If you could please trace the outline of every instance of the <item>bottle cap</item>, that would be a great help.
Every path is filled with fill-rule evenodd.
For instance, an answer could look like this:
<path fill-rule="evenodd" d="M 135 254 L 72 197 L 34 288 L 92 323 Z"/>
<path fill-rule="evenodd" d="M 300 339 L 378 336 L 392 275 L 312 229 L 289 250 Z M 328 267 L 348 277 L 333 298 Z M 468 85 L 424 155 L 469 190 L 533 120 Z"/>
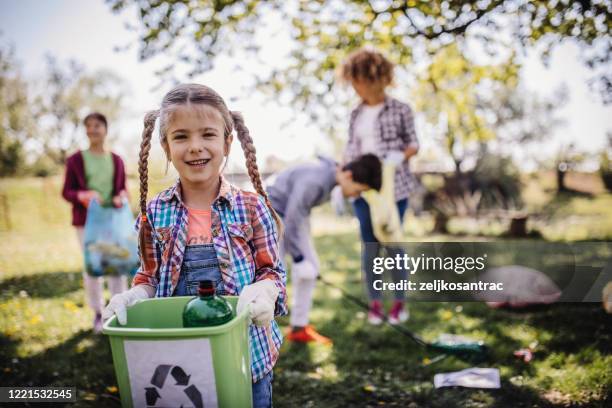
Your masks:
<path fill-rule="evenodd" d="M 203 281 L 199 281 L 199 285 L 198 292 L 199 295 L 207 296 L 211 296 L 214 295 L 215 291 L 215 285 L 214 281 L 208 280 L 201 280 Z"/>

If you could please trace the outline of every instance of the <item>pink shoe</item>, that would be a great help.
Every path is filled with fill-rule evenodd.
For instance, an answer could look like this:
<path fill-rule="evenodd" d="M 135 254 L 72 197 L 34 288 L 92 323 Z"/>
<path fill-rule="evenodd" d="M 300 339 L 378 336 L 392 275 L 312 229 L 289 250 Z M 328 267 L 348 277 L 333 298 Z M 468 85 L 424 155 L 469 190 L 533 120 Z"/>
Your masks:
<path fill-rule="evenodd" d="M 379 325 L 383 322 L 384 318 L 384 314 L 382 305 L 382 301 L 376 300 L 370 303 L 368 315 L 368 322 L 373 325 Z"/>
<path fill-rule="evenodd" d="M 93 324 L 93 332 L 96 334 L 98 334 L 102 332 L 103 326 L 103 322 L 101 314 L 97 313 L 96 313 Z"/>
<path fill-rule="evenodd" d="M 391 309 L 389 313 L 388 322 L 393 325 L 397 325 L 404 322 L 408 320 L 409 316 L 408 312 L 403 301 L 399 301 L 395 300 L 393 304 Z"/>

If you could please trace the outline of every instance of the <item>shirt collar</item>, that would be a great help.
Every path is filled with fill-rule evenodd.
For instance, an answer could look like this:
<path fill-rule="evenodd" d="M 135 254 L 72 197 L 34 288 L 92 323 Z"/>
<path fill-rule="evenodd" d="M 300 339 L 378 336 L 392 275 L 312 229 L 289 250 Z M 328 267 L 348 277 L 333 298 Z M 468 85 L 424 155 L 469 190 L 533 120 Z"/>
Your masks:
<path fill-rule="evenodd" d="M 225 178 L 226 177 L 221 176 L 221 183 L 218 197 L 216 198 L 215 202 L 220 201 L 225 201 L 230 206 L 230 210 L 235 205 L 234 188 Z"/>
<path fill-rule="evenodd" d="M 384 101 L 383 102 L 383 106 L 382 110 L 385 110 L 390 107 L 391 104 L 393 100 L 389 95 L 385 95 Z M 362 101 L 357 107 L 357 108 L 355 111 L 356 113 L 362 110 L 364 106 L 366 106 L 365 102 Z"/>
<path fill-rule="evenodd" d="M 229 204 L 231 209 L 235 204 L 234 191 L 233 193 L 234 187 L 224 178 L 226 177 L 221 176 L 219 193 L 217 197 L 213 203 L 220 202 L 225 202 Z M 163 201 L 168 202 L 175 198 L 179 203 L 183 203 L 181 193 L 181 188 L 180 179 L 177 179 L 174 185 L 164 191 L 160 195 L 160 199 Z"/>

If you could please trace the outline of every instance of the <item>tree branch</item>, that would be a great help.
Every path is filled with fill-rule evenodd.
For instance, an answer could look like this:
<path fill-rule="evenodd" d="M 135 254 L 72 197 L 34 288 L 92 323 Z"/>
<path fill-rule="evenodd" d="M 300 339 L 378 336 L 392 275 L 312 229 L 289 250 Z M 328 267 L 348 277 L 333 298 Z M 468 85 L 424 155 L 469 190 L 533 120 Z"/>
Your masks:
<path fill-rule="evenodd" d="M 390 9 L 391 12 L 396 11 L 401 11 L 408 20 L 412 27 L 416 30 L 418 34 L 430 40 L 438 37 L 443 34 L 461 35 L 466 31 L 469 26 L 479 20 L 484 16 L 503 4 L 505 0 L 490 1 L 492 2 L 485 8 L 475 10 L 476 16 L 470 20 L 458 26 L 448 28 L 442 27 L 439 32 L 425 31 L 416 25 L 409 13 L 409 8 L 406 3 L 399 7 Z"/>

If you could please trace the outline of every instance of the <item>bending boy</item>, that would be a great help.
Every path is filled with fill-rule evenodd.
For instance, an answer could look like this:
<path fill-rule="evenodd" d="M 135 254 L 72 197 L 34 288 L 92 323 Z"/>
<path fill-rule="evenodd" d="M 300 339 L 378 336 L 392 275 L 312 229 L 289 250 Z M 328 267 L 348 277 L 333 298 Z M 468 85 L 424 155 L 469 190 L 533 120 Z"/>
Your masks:
<path fill-rule="evenodd" d="M 376 155 L 366 154 L 341 167 L 333 160 L 321 157 L 318 162 L 299 165 L 285 170 L 278 174 L 273 184 L 267 188 L 267 192 L 273 207 L 283 220 L 285 228 L 281 250 L 292 258 L 291 278 L 293 287 L 291 300 L 290 323 L 292 328 L 291 332 L 286 338 L 291 341 L 307 343 L 313 341 L 331 344 L 331 340 L 321 335 L 309 324 L 309 314 L 312 304 L 313 293 L 320 267 L 310 232 L 310 213 L 311 209 L 329 200 L 336 185 L 336 191 L 344 197 L 358 197 L 362 192 L 372 189 L 380 190 L 382 181 L 381 163 Z"/>

